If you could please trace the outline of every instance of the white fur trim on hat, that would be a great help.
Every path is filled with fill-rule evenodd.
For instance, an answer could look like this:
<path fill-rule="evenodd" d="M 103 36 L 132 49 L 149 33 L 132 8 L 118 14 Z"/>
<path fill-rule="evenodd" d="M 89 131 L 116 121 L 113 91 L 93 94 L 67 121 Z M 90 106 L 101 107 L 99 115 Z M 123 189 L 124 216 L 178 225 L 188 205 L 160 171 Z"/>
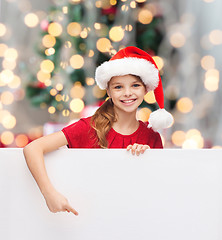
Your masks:
<path fill-rule="evenodd" d="M 158 109 L 150 114 L 149 121 L 148 119 L 149 123 L 148 128 L 152 128 L 155 132 L 156 131 L 160 129 L 167 128 L 171 126 L 173 122 L 173 116 L 168 112 L 164 109 Z"/>
<path fill-rule="evenodd" d="M 146 86 L 148 91 L 154 90 L 158 85 L 159 81 L 159 72 L 155 65 L 148 61 L 147 60 L 133 57 L 124 57 L 126 58 L 112 60 L 108 61 L 105 62 L 98 67 L 97 67 L 95 75 L 95 79 L 98 85 L 101 89 L 107 89 L 108 85 L 108 83 L 112 77 L 117 76 L 121 76 L 129 74 L 135 75 L 140 77 L 143 82 Z"/>

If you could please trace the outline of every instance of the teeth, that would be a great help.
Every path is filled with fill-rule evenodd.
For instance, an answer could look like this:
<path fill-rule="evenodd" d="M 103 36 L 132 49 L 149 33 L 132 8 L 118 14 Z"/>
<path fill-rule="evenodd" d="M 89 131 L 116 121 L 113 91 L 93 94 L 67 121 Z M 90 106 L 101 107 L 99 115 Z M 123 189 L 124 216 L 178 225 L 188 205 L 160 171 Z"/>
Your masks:
<path fill-rule="evenodd" d="M 122 102 L 126 103 L 130 103 L 134 101 L 135 100 L 126 100 Z"/>

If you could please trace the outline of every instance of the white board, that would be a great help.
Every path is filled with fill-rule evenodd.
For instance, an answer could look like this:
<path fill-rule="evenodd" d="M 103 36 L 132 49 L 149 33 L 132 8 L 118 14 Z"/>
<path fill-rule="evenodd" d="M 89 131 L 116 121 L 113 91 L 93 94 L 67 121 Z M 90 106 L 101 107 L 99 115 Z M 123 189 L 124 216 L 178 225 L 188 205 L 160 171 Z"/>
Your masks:
<path fill-rule="evenodd" d="M 79 217 L 69 213 L 50 213 L 46 205 L 45 201 L 27 167 L 21 149 L 0 149 L 0 187 L 1 191 L 0 202 L 1 209 L 0 220 L 0 239 L 9 240 L 86 240 L 208 240 L 222 240 L 222 150 L 175 150 L 171 149 L 146 151 L 142 156 L 133 156 L 125 150 L 119 149 L 112 150 L 78 149 L 61 149 L 49 154 L 45 158 L 48 174 L 56 189 L 67 197 L 71 205 L 79 212 Z"/>

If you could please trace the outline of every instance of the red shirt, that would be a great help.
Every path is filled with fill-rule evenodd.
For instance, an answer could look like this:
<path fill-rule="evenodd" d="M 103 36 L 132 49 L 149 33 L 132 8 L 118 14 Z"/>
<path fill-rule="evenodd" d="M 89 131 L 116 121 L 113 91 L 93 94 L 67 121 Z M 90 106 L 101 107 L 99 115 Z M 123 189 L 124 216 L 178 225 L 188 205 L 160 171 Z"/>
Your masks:
<path fill-rule="evenodd" d="M 129 135 L 123 135 L 117 132 L 112 128 L 110 130 L 107 135 L 108 148 L 126 148 L 128 145 L 136 143 L 150 146 L 150 148 L 163 148 L 161 138 L 158 132 L 154 132 L 151 128 L 147 128 L 147 124 L 139 120 L 139 126 L 137 130 L 133 133 Z M 95 141 L 96 131 L 91 127 L 90 122 L 91 117 L 83 118 L 76 122 L 62 129 L 62 131 L 66 137 L 68 144 L 68 148 L 101 148 L 97 143 L 95 146 Z"/>

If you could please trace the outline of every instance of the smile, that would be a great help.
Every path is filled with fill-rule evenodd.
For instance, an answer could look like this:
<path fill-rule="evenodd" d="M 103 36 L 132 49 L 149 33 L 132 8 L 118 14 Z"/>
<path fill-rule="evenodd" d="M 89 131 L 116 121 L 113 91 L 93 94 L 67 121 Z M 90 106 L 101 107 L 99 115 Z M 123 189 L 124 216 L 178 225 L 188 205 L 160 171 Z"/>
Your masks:
<path fill-rule="evenodd" d="M 136 99 L 131 99 L 127 100 L 120 100 L 121 102 L 128 105 L 136 101 Z"/>

